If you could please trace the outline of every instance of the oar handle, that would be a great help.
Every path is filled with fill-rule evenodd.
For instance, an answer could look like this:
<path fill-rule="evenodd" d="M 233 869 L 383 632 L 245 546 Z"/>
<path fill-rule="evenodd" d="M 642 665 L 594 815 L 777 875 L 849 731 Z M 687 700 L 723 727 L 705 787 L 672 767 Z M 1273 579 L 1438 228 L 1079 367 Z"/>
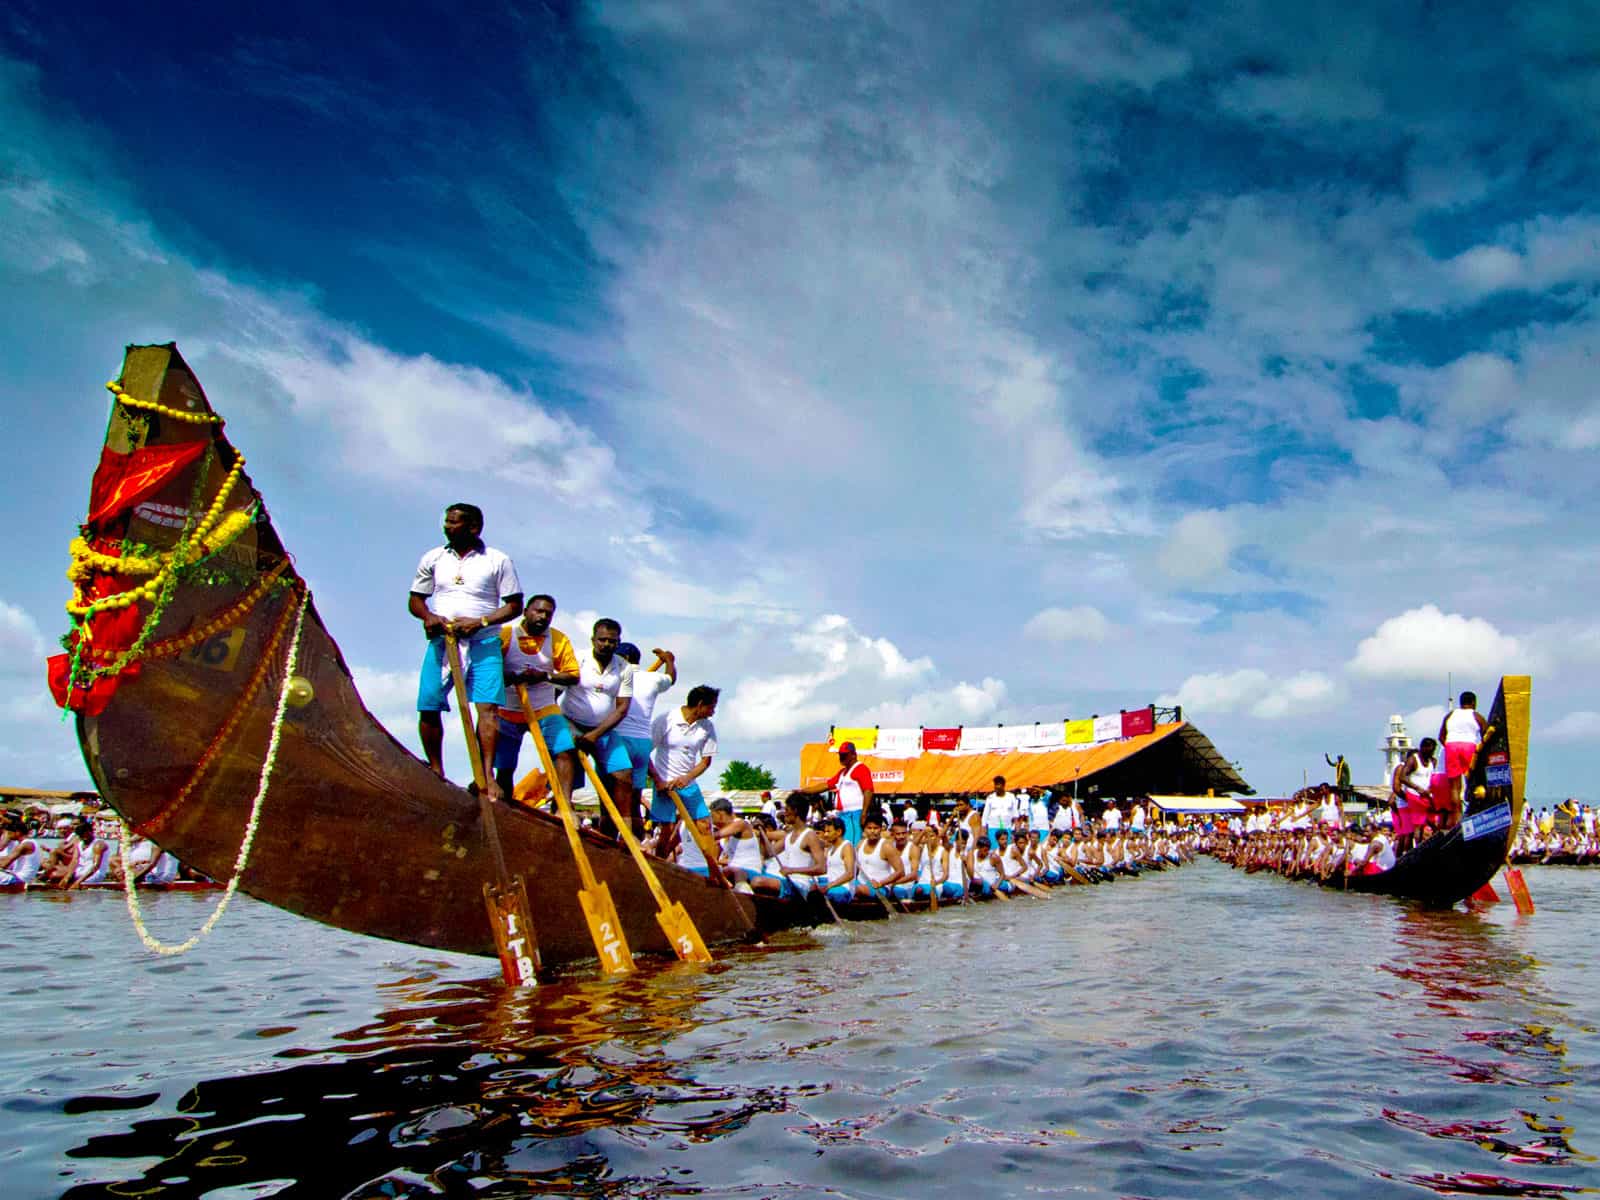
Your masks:
<path fill-rule="evenodd" d="M 558 808 L 584 889 L 593 889 L 597 882 L 592 866 L 583 847 L 575 813 L 557 774 L 552 757 L 524 685 L 518 683 L 516 690 L 529 732 Z"/>
<path fill-rule="evenodd" d="M 726 886 L 731 886 L 721 869 L 719 860 L 720 854 L 714 841 L 702 831 L 696 821 L 691 817 L 681 796 L 676 789 L 663 789 L 672 801 L 683 824 L 694 839 L 707 863 L 708 878 L 712 878 Z"/>
<path fill-rule="evenodd" d="M 492 803 L 488 794 L 488 787 L 477 733 L 472 721 L 457 638 L 453 630 L 447 630 L 444 635 L 446 656 L 452 676 L 453 686 L 466 740 L 468 753 L 477 790 L 485 835 L 490 847 L 499 885 L 503 889 L 508 889 L 511 883 L 510 875 L 499 836 Z"/>

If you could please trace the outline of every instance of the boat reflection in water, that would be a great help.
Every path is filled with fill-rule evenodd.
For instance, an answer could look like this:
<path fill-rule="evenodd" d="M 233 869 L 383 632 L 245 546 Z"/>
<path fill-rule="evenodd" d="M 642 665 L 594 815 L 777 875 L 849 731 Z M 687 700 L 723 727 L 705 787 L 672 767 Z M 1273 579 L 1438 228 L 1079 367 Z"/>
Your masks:
<path fill-rule="evenodd" d="M 491 1181 L 518 1193 L 604 1192 L 617 1154 L 661 1138 L 678 1145 L 708 1141 L 744 1127 L 757 1113 L 782 1111 L 801 1089 L 707 1087 L 694 1080 L 683 1057 L 666 1059 L 660 1046 L 693 1028 L 691 1017 L 713 979 L 698 969 L 668 967 L 610 982 L 575 980 L 513 994 L 496 979 L 468 984 L 426 970 L 387 986 L 395 1004 L 327 1050 L 288 1050 L 279 1057 L 306 1060 L 269 1072 L 199 1082 L 178 1103 L 182 1117 L 136 1122 L 127 1133 L 95 1137 L 69 1155 L 81 1159 L 159 1159 L 154 1165 L 119 1182 L 79 1186 L 64 1194 L 72 1197 L 302 1194 L 357 1197 L 480 1194 Z"/>
<path fill-rule="evenodd" d="M 1449 1021 L 1429 1024 L 1427 1033 L 1399 1029 L 1395 1033 L 1420 1070 L 1449 1076 L 1466 1084 L 1500 1086 L 1460 1090 L 1461 1119 L 1442 1120 L 1387 1107 L 1383 1117 L 1396 1126 L 1437 1139 L 1471 1144 L 1515 1166 L 1555 1167 L 1592 1159 L 1572 1146 L 1572 1129 L 1557 1112 L 1543 1113 L 1522 1107 L 1497 1116 L 1483 1099 L 1509 1086 L 1524 1100 L 1537 1094 L 1552 1106 L 1564 1103 L 1560 1091 L 1580 1082 L 1580 1070 L 1567 1061 L 1568 1046 L 1555 1029 L 1565 1019 L 1562 1009 L 1544 990 L 1536 957 L 1504 946 L 1505 932 L 1471 914 L 1403 911 L 1395 930 L 1397 957 L 1381 969 L 1422 989 L 1423 1006 Z M 1482 1172 L 1416 1173 L 1398 1177 L 1446 1195 L 1562 1197 L 1582 1189 Z M 1484 1009 L 1496 1015 L 1525 1010 L 1528 1020 L 1511 1028 L 1461 1029 Z M 1441 1028 L 1459 1032 L 1460 1043 L 1444 1046 L 1431 1044 Z"/>

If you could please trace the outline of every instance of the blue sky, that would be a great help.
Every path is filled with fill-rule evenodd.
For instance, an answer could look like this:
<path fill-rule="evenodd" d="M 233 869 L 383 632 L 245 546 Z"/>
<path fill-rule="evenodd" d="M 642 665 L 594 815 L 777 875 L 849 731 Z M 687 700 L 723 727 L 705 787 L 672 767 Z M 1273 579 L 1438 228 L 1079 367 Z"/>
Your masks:
<path fill-rule="evenodd" d="M 404 589 L 447 501 L 474 498 L 531 589 L 554 592 L 569 632 L 612 614 L 634 641 L 677 649 L 688 681 L 722 685 L 723 755 L 764 761 L 793 783 L 799 744 L 838 724 L 1013 723 L 1177 700 L 1261 792 L 1289 790 L 1339 750 L 1373 783 L 1389 713 L 1432 733 L 1450 677 L 1487 695 L 1501 670 L 1535 674 L 1534 794 L 1596 796 L 1584 746 L 1600 735 L 1600 619 L 1594 614 L 1600 257 L 1600 10 L 1591 2 L 1442 15 L 1436 6 L 1235 4 L 1219 15 L 1168 5 L 853 5 L 665 3 L 517 6 L 157 6 L 139 20 L 24 2 L 0 17 L 0 257 L 4 496 L 20 568 L 0 590 L 0 673 L 7 687 L 0 783 L 78 783 L 82 766 L 43 689 L 41 658 L 64 627 L 66 543 L 83 511 L 112 375 L 125 342 L 177 340 L 228 424 L 374 710 L 409 744 L 417 637 Z"/>

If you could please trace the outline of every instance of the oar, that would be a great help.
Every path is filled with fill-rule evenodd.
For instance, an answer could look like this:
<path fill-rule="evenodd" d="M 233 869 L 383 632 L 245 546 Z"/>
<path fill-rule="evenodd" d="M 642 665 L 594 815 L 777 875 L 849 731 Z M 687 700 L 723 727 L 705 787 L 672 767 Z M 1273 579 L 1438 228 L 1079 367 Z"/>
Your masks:
<path fill-rule="evenodd" d="M 520 876 L 513 880 L 509 873 L 498 832 L 479 741 L 472 720 L 458 644 L 453 629 L 445 633 L 445 649 L 467 745 L 468 755 L 477 791 L 484 834 L 492 853 L 498 886 L 484 882 L 483 893 L 505 980 L 509 986 L 535 986 L 539 960 L 537 940 L 524 885 Z"/>
<path fill-rule="evenodd" d="M 627 974 L 635 969 L 635 963 L 607 884 L 597 879 L 582 843 L 575 814 L 557 774 L 553 760 L 524 685 L 518 684 L 516 690 L 532 739 L 556 803 L 582 883 L 578 896 L 603 973 L 610 975 Z"/>
<path fill-rule="evenodd" d="M 682 903 L 669 898 L 655 873 L 647 855 L 632 832 L 630 822 L 624 821 L 589 758 L 580 751 L 579 758 L 591 783 L 608 814 L 617 826 L 624 843 L 639 870 L 657 905 L 657 921 L 678 957 L 684 961 L 707 963 L 714 961 L 697 928 Z"/>
<path fill-rule="evenodd" d="M 677 790 L 662 788 L 673 803 L 678 813 L 680 821 L 696 842 L 707 865 L 707 878 L 725 887 L 732 887 L 731 883 L 722 871 L 719 860 L 720 852 L 714 839 L 704 832 L 690 815 L 683 800 Z"/>
<path fill-rule="evenodd" d="M 939 885 L 935 877 L 934 860 L 929 856 L 930 912 L 937 912 L 939 908 L 939 899 L 938 895 Z M 926 855 L 927 849 L 925 844 L 921 849 Z"/>

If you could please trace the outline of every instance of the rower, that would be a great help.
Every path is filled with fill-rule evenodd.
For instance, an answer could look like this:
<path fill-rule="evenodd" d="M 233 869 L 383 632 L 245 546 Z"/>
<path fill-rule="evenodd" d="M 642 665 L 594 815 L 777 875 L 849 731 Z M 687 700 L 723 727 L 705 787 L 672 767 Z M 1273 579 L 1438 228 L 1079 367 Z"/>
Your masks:
<path fill-rule="evenodd" d="M 847 840 L 845 822 L 837 816 L 829 816 L 822 821 L 819 833 L 825 852 L 826 873 L 822 886 L 826 898 L 835 903 L 848 903 L 856 897 L 858 869 L 854 844 Z"/>
<path fill-rule="evenodd" d="M 592 625 L 590 650 L 578 656 L 579 681 L 563 691 L 560 702 L 562 713 L 572 725 L 578 752 L 591 755 L 617 809 L 633 827 L 637 825 L 636 804 L 633 794 L 633 767 L 626 745 L 615 731 L 631 706 L 634 677 L 632 667 L 617 653 L 622 631 L 620 623 L 611 618 L 601 618 Z M 602 810 L 600 828 L 611 837 L 617 836 L 608 813 Z"/>
<path fill-rule="evenodd" d="M 983 832 L 981 816 L 973 807 L 969 798 L 964 795 L 956 797 L 953 812 L 953 822 L 959 828 L 965 830 L 970 842 Z"/>
<path fill-rule="evenodd" d="M 710 801 L 709 810 L 713 836 L 722 844 L 724 873 L 734 884 L 735 889 L 777 895 L 783 890 L 783 878 L 765 872 L 766 844 L 764 830 L 733 813 L 731 802 L 723 796 Z"/>
<path fill-rule="evenodd" d="M 639 799 L 643 796 L 648 779 L 649 760 L 652 751 L 651 728 L 655 707 L 660 697 L 676 683 L 678 676 L 675 654 L 658 646 L 650 651 L 660 664 L 660 670 L 642 670 L 640 648 L 629 642 L 622 642 L 616 651 L 628 665 L 631 678 L 631 699 L 621 720 L 613 729 L 613 737 L 623 745 L 631 764 L 631 805 L 618 809 L 628 813 L 636 835 L 641 832 Z M 763 792 L 764 810 L 771 805 L 770 793 Z M 776 818 L 776 808 L 770 814 Z"/>
<path fill-rule="evenodd" d="M 1427 825 L 1431 808 L 1432 782 L 1437 766 L 1436 757 L 1437 743 L 1433 737 L 1424 737 L 1416 750 L 1410 753 L 1396 767 L 1391 777 L 1391 792 L 1394 798 L 1393 819 L 1397 843 L 1403 853 L 1417 842 L 1416 835 Z"/>
<path fill-rule="evenodd" d="M 110 872 L 111 859 L 109 843 L 96 835 L 92 821 L 82 818 L 73 833 L 81 845 L 70 880 L 61 885 L 68 888 L 76 888 L 105 882 Z"/>
<path fill-rule="evenodd" d="M 43 850 L 19 814 L 7 813 L 5 820 L 5 827 L 9 840 L 0 852 L 0 885 L 29 884 L 37 878 L 43 857 Z"/>
<path fill-rule="evenodd" d="M 482 542 L 483 514 L 475 504 L 450 504 L 443 516 L 444 544 L 423 554 L 408 597 L 409 613 L 421 621 L 428 640 L 420 675 L 417 705 L 419 735 L 429 767 L 444 778 L 442 713 L 448 710 L 445 634 L 453 634 L 463 642 L 466 693 L 476 712 L 476 731 L 483 763 L 493 764 L 498 730 L 498 709 L 504 702 L 503 666 L 494 626 L 517 618 L 523 610 L 522 587 L 509 557 Z M 486 786 L 491 798 L 499 798 L 499 786 L 491 777 Z"/>
<path fill-rule="evenodd" d="M 1456 823 L 1462 814 L 1466 776 L 1470 771 L 1487 727 L 1486 721 L 1476 708 L 1477 699 L 1474 692 L 1464 690 L 1459 697 L 1459 707 L 1446 714 L 1441 724 L 1438 739 L 1444 749 L 1445 772 L 1450 782 L 1450 811 L 1442 816 L 1442 823 L 1445 828 Z"/>
<path fill-rule="evenodd" d="M 1049 810 L 1044 789 L 1035 786 L 1028 789 L 1028 806 L 1029 830 L 1043 835 L 1050 827 Z"/>
<path fill-rule="evenodd" d="M 786 886 L 785 891 L 796 897 L 806 897 L 828 873 L 827 852 L 819 835 L 807 826 L 806 817 L 809 804 L 803 793 L 791 792 L 785 799 L 782 811 L 784 826 L 779 835 L 782 841 L 777 859 L 779 872 Z"/>
<path fill-rule="evenodd" d="M 508 688 L 525 687 L 528 701 L 554 764 L 557 779 L 549 784 L 570 798 L 576 773 L 576 746 L 573 731 L 557 702 L 556 689 L 577 687 L 580 679 L 579 660 L 566 634 L 550 627 L 557 607 L 554 597 L 539 593 L 529 599 L 520 620 L 499 626 L 504 676 Z M 516 691 L 510 690 L 500 711 L 493 770 L 503 796 L 512 797 L 521 742 L 527 730 L 526 715 Z"/>
<path fill-rule="evenodd" d="M 863 820 L 863 835 L 857 858 L 862 878 L 870 889 L 881 894 L 889 893 L 904 898 L 909 898 L 910 889 L 905 887 L 903 896 L 898 885 L 911 882 L 903 861 L 893 841 L 886 833 L 880 813 L 875 808 L 868 811 Z"/>
<path fill-rule="evenodd" d="M 971 890 L 974 897 L 982 899 L 992 898 L 1001 891 L 1004 880 L 992 842 L 987 835 L 979 835 L 975 840 L 975 848 L 973 852 Z M 1004 891 L 1009 892 L 1009 886 L 1005 885 Z"/>
<path fill-rule="evenodd" d="M 690 817 L 708 835 L 710 831 L 710 815 L 697 780 L 710 768 L 717 746 L 716 731 L 711 719 L 717 708 L 719 689 L 699 684 L 690 691 L 683 706 L 663 709 L 654 714 L 651 727 L 652 753 L 650 773 L 653 785 L 650 820 L 663 827 L 657 853 L 670 857 L 676 839 L 678 811 L 667 791 L 676 791 Z"/>

